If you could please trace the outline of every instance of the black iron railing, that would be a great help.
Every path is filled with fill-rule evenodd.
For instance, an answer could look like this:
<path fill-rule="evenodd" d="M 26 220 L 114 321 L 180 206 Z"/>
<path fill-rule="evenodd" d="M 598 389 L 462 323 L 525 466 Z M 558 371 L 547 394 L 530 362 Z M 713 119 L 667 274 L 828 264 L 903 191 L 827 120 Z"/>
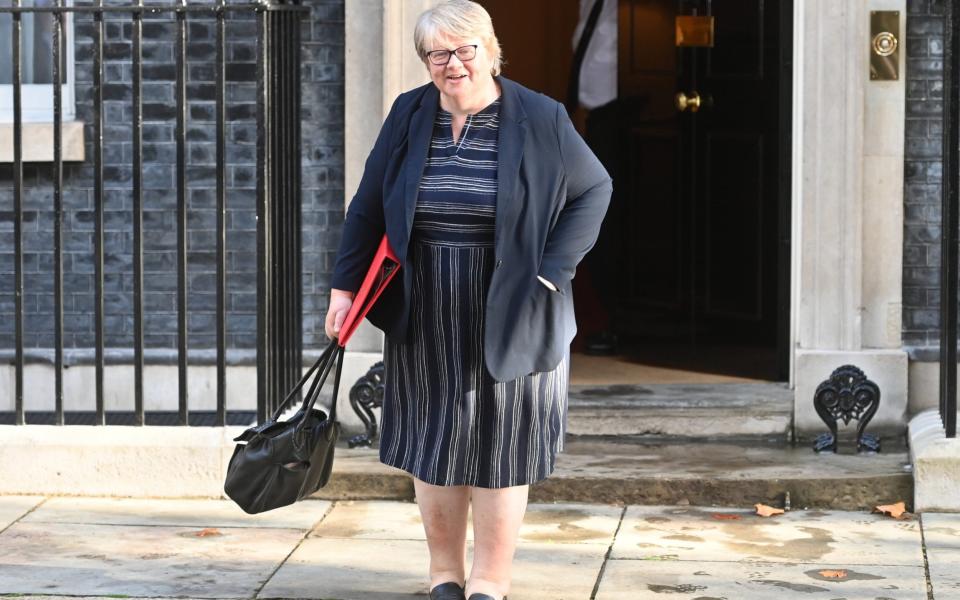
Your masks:
<path fill-rule="evenodd" d="M 945 11 L 943 77 L 943 124 L 942 201 L 942 238 L 940 330 L 940 414 L 947 437 L 956 437 L 957 393 L 958 291 L 958 271 L 960 264 L 958 253 L 960 214 L 960 11 L 955 2 L 944 2 Z"/>
<path fill-rule="evenodd" d="M 134 424 L 145 424 L 143 393 L 144 348 L 143 247 L 144 185 L 143 16 L 167 14 L 176 20 L 175 50 L 177 249 L 177 311 L 179 400 L 177 424 L 189 425 L 187 389 L 187 196 L 190 185 L 187 168 L 187 24 L 193 14 L 216 18 L 215 98 L 216 142 L 216 310 L 217 426 L 226 424 L 226 229 L 226 113 L 225 92 L 226 50 L 226 15 L 242 11 L 256 15 L 256 93 L 257 332 L 258 418 L 262 423 L 301 375 L 300 140 L 300 21 L 309 8 L 279 2 L 186 4 L 81 5 L 23 6 L 16 0 L 13 6 L 0 6 L 0 15 L 11 14 L 13 27 L 10 42 L 13 56 L 13 179 L 15 335 L 15 424 L 27 424 L 24 402 L 23 209 L 24 174 L 22 100 L 22 14 L 39 12 L 53 18 L 53 203 L 55 424 L 64 424 L 63 383 L 63 219 L 64 163 L 62 153 L 62 78 L 60 74 L 64 20 L 68 12 L 93 14 L 93 128 L 94 216 L 96 424 L 107 424 L 104 403 L 104 80 L 105 15 L 130 15 L 132 58 L 132 143 Z"/>

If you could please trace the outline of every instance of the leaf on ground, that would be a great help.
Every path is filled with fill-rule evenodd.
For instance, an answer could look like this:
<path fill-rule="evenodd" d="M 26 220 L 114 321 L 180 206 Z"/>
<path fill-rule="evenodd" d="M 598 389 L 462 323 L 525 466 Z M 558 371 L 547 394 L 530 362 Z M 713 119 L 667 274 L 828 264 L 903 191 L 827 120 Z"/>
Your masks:
<path fill-rule="evenodd" d="M 873 511 L 886 514 L 896 519 L 904 519 L 909 517 L 909 513 L 906 513 L 905 503 L 901 501 L 890 505 L 880 505 L 875 507 Z"/>
<path fill-rule="evenodd" d="M 768 517 L 781 514 L 784 514 L 785 510 L 776 508 L 760 503 L 754 505 L 756 509 L 756 514 L 762 517 Z"/>
<path fill-rule="evenodd" d="M 727 513 L 713 513 L 713 518 L 721 520 L 736 520 L 741 519 L 741 516 L 737 514 Z"/>
<path fill-rule="evenodd" d="M 222 535 L 217 528 L 205 528 L 195 534 L 198 537 L 217 536 Z"/>
<path fill-rule="evenodd" d="M 826 578 L 835 578 L 839 579 L 847 577 L 847 570 L 822 570 L 818 573 L 822 576 Z"/>

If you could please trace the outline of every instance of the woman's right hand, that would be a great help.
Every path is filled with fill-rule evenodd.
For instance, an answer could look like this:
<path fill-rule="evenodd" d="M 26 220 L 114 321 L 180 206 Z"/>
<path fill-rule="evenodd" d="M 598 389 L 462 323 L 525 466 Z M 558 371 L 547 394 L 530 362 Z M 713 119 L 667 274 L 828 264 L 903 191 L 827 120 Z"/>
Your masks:
<path fill-rule="evenodd" d="M 331 289 L 329 305 L 325 321 L 325 332 L 328 338 L 332 339 L 338 337 L 340 329 L 351 306 L 355 293 L 336 289 Z"/>

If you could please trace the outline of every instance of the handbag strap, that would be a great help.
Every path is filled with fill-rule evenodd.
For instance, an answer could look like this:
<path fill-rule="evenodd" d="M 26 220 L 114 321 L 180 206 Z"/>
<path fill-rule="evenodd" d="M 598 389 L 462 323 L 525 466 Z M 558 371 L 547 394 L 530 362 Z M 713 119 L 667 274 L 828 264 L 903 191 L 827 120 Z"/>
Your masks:
<path fill-rule="evenodd" d="M 281 403 L 280 402 L 270 421 L 275 422 L 278 420 L 288 402 L 296 392 L 302 388 L 304 384 L 313 372 L 319 368 L 323 370 L 321 366 L 329 357 L 336 347 L 336 340 L 332 340 L 311 367 L 301 378 L 294 388 L 293 387 Z M 310 389 L 307 398 L 312 394 L 318 383 L 322 384 L 322 379 L 315 378 L 314 382 Z"/>
<path fill-rule="evenodd" d="M 336 340 L 332 340 L 330 344 L 308 371 L 304 375 L 283 401 L 270 419 L 254 427 L 249 428 L 233 440 L 239 442 L 248 442 L 276 423 L 281 415 L 285 404 L 304 384 L 311 375 L 316 372 L 310 388 L 304 399 L 303 403 L 297 413 L 307 414 L 313 407 L 319 395 L 321 389 L 335 361 L 337 362 L 337 370 L 335 376 L 335 385 L 332 397 L 332 404 L 328 420 L 336 421 L 337 394 L 342 370 L 343 354 L 343 348 L 337 346 Z M 305 419 L 301 419 L 297 427 L 297 434 L 301 435 Z"/>
<path fill-rule="evenodd" d="M 277 422 L 292 396 L 299 390 L 316 370 L 316 375 L 299 411 L 305 413 L 312 409 L 333 364 L 337 363 L 329 419 L 336 422 L 337 401 L 346 342 L 399 269 L 399 261 L 390 246 L 386 234 L 382 238 L 373 263 L 366 276 L 365 280 L 346 317 L 337 338 L 333 338 L 317 360 L 281 402 L 268 422 Z"/>
<path fill-rule="evenodd" d="M 342 370 L 344 354 L 344 348 L 334 340 L 330 343 L 336 347 L 316 377 L 314 383 L 305 399 L 300 411 L 305 415 L 311 411 L 319 395 L 321 388 L 335 362 L 337 367 L 335 373 L 331 401 L 331 406 L 327 421 L 337 423 L 337 400 Z M 296 434 L 300 434 L 307 420 L 302 418 L 296 427 Z"/>

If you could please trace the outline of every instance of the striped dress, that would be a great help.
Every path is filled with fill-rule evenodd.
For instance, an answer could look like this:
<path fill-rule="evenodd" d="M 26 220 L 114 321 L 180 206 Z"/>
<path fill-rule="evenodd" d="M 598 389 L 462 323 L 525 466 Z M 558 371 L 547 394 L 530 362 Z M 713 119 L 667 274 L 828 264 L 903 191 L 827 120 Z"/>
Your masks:
<path fill-rule="evenodd" d="M 453 142 L 451 114 L 438 107 L 429 152 L 419 190 L 407 267 L 413 271 L 410 323 L 407 340 L 386 338 L 384 354 L 385 372 L 379 455 L 381 462 L 405 470 L 421 480 L 434 485 L 470 485 L 489 489 L 534 483 L 547 477 L 553 471 L 556 454 L 563 450 L 566 422 L 569 352 L 553 371 L 527 375 L 508 382 L 496 382 L 485 368 L 483 343 L 486 296 L 494 267 L 494 232 L 497 195 L 497 162 L 500 98 L 466 120 L 458 140 Z"/>

